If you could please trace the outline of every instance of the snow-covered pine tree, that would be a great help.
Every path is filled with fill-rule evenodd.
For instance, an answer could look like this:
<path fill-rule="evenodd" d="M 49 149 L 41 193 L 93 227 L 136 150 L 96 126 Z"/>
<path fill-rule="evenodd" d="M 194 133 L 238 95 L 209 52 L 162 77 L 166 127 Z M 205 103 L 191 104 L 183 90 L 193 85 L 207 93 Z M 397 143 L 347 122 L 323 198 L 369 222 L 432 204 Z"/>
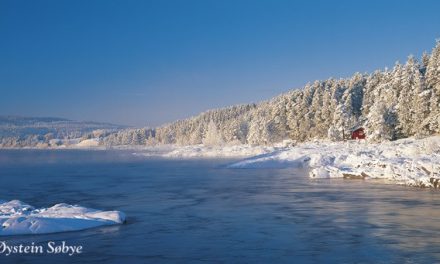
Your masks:
<path fill-rule="evenodd" d="M 416 112 L 417 93 L 421 88 L 421 79 L 420 66 L 414 57 L 410 56 L 407 62 L 400 72 L 399 71 L 399 76 L 394 76 L 394 79 L 399 79 L 398 83 L 393 85 L 398 85 L 400 88 L 400 92 L 398 97 L 397 106 L 396 104 L 398 122 L 397 129 L 397 134 L 401 137 L 407 137 L 413 134 L 415 129 Z"/>
<path fill-rule="evenodd" d="M 216 125 L 213 120 L 210 120 L 209 124 L 208 125 L 207 130 L 203 139 L 203 144 L 207 146 L 219 146 L 223 144 L 224 142 L 221 134 L 218 130 Z"/>
<path fill-rule="evenodd" d="M 430 109 L 430 113 L 428 118 L 429 122 L 428 128 L 430 133 L 440 133 L 440 121 L 438 117 L 440 116 L 440 40 L 437 40 L 436 45 L 431 54 L 426 72 L 426 79 L 427 89 L 431 90 Z"/>
<path fill-rule="evenodd" d="M 394 107 L 388 108 L 384 102 L 378 101 L 370 108 L 370 111 L 367 117 L 367 121 L 365 125 L 368 140 L 372 142 L 378 142 L 386 140 L 392 140 L 396 139 L 396 128 L 397 118 Z"/>

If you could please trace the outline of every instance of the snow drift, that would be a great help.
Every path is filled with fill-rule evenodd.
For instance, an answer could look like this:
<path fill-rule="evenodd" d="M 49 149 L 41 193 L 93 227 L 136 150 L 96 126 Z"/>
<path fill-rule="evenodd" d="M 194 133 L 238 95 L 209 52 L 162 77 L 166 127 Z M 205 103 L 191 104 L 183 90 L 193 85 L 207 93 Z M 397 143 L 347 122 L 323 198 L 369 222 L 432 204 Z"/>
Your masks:
<path fill-rule="evenodd" d="M 240 161 L 229 166 L 233 168 L 274 168 L 305 167 L 310 169 L 309 178 L 349 178 L 372 179 L 384 179 L 403 185 L 440 188 L 440 136 L 434 136 L 423 139 L 417 139 L 411 138 L 377 144 L 371 144 L 364 141 L 330 142 L 320 142 L 304 143 L 294 147 L 287 148 Z"/>
<path fill-rule="evenodd" d="M 125 214 L 119 211 L 104 211 L 73 205 L 63 204 L 65 203 L 57 204 L 49 208 L 36 209 L 30 205 L 17 200 L 13 200 L 8 202 L 0 201 L 0 223 L 2 228 L 0 228 L 0 236 L 11 235 L 42 234 L 82 230 L 101 226 L 110 225 L 121 224 L 125 222 Z"/>
<path fill-rule="evenodd" d="M 246 145 L 224 146 L 213 146 L 196 145 L 190 146 L 176 147 L 167 153 L 165 153 L 161 156 L 169 158 L 216 158 L 220 157 L 224 158 L 241 157 L 246 157 L 258 155 L 269 152 L 274 151 L 275 147 L 255 146 Z"/>

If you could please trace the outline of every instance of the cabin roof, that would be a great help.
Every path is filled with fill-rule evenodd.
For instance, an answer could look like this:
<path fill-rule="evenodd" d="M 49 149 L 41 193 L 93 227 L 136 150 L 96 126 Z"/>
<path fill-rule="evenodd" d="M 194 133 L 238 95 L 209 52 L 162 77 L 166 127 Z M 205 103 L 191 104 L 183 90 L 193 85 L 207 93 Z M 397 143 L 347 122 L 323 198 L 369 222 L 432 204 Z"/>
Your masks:
<path fill-rule="evenodd" d="M 352 132 L 361 131 L 359 130 L 364 130 L 364 128 L 362 127 L 356 127 L 352 129 Z"/>

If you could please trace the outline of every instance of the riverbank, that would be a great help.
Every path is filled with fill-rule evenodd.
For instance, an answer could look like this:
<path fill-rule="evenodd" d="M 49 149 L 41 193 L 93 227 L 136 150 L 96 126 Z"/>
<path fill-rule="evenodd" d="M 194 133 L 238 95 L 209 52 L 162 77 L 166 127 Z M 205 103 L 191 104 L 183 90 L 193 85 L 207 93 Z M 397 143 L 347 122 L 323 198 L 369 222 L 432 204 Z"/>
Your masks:
<path fill-rule="evenodd" d="M 383 179 L 398 184 L 412 186 L 440 188 L 440 136 L 433 136 L 422 139 L 409 138 L 395 141 L 372 144 L 365 141 L 327 142 L 318 142 L 304 143 L 297 146 L 275 151 L 246 159 L 230 165 L 231 168 L 277 168 L 300 167 L 309 168 L 309 178 L 318 178 Z"/>

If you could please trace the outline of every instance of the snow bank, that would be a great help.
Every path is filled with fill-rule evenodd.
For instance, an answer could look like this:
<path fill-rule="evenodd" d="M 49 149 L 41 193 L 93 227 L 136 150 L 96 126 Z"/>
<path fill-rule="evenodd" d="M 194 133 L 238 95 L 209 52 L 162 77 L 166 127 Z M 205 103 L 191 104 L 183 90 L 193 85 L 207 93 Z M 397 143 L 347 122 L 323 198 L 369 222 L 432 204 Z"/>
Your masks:
<path fill-rule="evenodd" d="M 2 228 L 0 228 L 0 236 L 11 235 L 41 234 L 72 231 L 76 231 L 100 226 L 120 224 L 125 223 L 125 214 L 119 211 L 102 211 L 83 207 L 75 205 L 61 204 L 57 204 L 49 208 L 36 209 L 29 205 L 17 200 L 13 200 L 8 202 L 0 201 L 0 223 Z"/>
<path fill-rule="evenodd" d="M 245 145 L 225 146 L 221 146 L 215 147 L 213 146 L 196 145 L 192 146 L 187 146 L 177 147 L 170 151 L 162 155 L 163 157 L 174 158 L 199 158 L 228 157 L 245 157 L 259 155 L 264 153 L 268 153 L 273 151 L 277 148 L 271 147 L 255 146 Z"/>
<path fill-rule="evenodd" d="M 235 158 L 233 157 L 241 158 L 254 156 L 272 152 L 280 147 L 275 146 L 271 147 L 261 146 L 239 145 L 231 146 L 207 146 L 200 144 L 201 145 L 182 146 L 168 145 L 164 145 L 152 147 L 145 147 L 139 148 L 137 152 L 133 152 L 133 155 L 140 156 L 149 157 L 178 158 Z"/>
<path fill-rule="evenodd" d="M 99 145 L 99 138 L 92 138 L 90 139 L 86 139 L 81 141 L 75 145 L 74 146 L 74 147 L 85 148 L 89 148 L 98 147 Z"/>
<path fill-rule="evenodd" d="M 406 139 L 378 144 L 370 144 L 364 141 L 330 142 L 320 142 L 304 143 L 296 146 L 254 157 L 232 164 L 230 168 L 272 168 L 305 167 L 310 168 L 309 177 L 314 178 L 339 178 L 386 179 L 398 184 L 426 187 L 440 187 L 440 136 L 434 136 L 423 139 Z"/>

